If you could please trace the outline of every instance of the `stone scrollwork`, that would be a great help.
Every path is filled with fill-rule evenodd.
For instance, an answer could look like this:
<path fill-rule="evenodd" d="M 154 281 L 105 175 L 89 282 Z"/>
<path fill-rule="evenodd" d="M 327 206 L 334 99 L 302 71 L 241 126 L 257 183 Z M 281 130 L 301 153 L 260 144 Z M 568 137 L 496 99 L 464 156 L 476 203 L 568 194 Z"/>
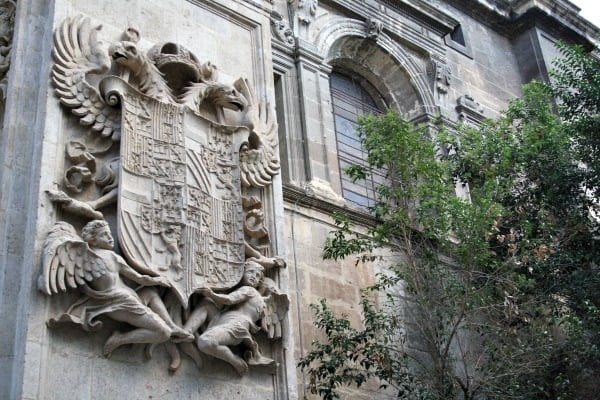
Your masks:
<path fill-rule="evenodd" d="M 427 74 L 433 82 L 434 87 L 437 92 L 442 94 L 446 94 L 451 83 L 452 71 L 449 65 L 447 65 L 445 61 L 435 59 L 431 59 L 427 65 Z"/>
<path fill-rule="evenodd" d="M 371 39 L 376 40 L 378 39 L 381 34 L 383 30 L 383 22 L 374 18 L 369 17 L 365 22 L 366 32 L 366 36 Z"/>
<path fill-rule="evenodd" d="M 255 337 L 261 330 L 268 340 L 281 339 L 283 322 L 290 304 L 287 297 L 266 274 L 274 268 L 286 267 L 283 258 L 273 255 L 263 207 L 265 191 L 280 168 L 277 147 L 277 124 L 271 106 L 258 98 L 248 79 L 239 78 L 231 84 L 218 81 L 218 68 L 210 62 L 202 62 L 188 49 L 173 42 L 157 43 L 146 52 L 140 48 L 140 31 L 132 27 L 106 48 L 99 37 L 101 29 L 84 16 L 65 18 L 54 33 L 52 79 L 59 102 L 78 118 L 85 130 L 68 141 L 65 148 L 66 167 L 62 188 L 47 189 L 49 200 L 61 208 L 64 221 L 58 221 L 46 236 L 39 289 L 48 296 L 74 290 L 82 295 L 63 314 L 48 321 L 49 327 L 69 322 L 89 331 L 103 328 L 98 316 L 105 316 L 122 323 L 127 330 L 113 332 L 103 347 L 106 357 L 124 344 L 144 344 L 150 356 L 155 345 L 164 344 L 171 359 L 170 370 L 178 369 L 182 351 L 200 367 L 204 356 L 212 356 L 228 362 L 241 375 L 254 365 L 276 367 L 274 359 L 264 356 Z M 134 291 L 128 281 L 144 287 Z M 111 232 L 118 232 L 118 247 Z M 230 120 L 242 121 L 235 125 L 227 124 Z"/>
<path fill-rule="evenodd" d="M 0 3 L 0 83 L 2 90 L 2 96 L 5 97 L 5 92 L 7 76 L 7 73 L 10 66 L 10 58 L 11 52 L 15 18 L 16 4 L 16 0 L 2 0 Z"/>
<path fill-rule="evenodd" d="M 284 44 L 289 47 L 293 47 L 296 41 L 292 30 L 289 26 L 283 19 L 282 15 L 274 11 L 271 14 L 271 30 L 275 38 Z"/>
<path fill-rule="evenodd" d="M 73 165 L 66 170 L 64 178 L 64 185 L 68 191 L 76 193 L 81 193 L 86 185 L 90 184 L 96 169 L 95 157 L 89 152 L 86 145 L 81 142 L 72 140 L 67 143 L 66 148 L 66 157 Z"/>
<path fill-rule="evenodd" d="M 308 25 L 314 20 L 318 7 L 318 0 L 290 0 L 291 5 L 296 8 L 297 17 L 301 24 Z"/>
<path fill-rule="evenodd" d="M 15 19 L 16 4 L 16 0 L 1 0 L 0 3 L 0 104 L 4 104 L 6 100 L 6 94 L 8 82 L 8 72 L 10 67 L 13 36 Z M 2 121 L 2 117 L 0 115 L 0 121 Z"/>

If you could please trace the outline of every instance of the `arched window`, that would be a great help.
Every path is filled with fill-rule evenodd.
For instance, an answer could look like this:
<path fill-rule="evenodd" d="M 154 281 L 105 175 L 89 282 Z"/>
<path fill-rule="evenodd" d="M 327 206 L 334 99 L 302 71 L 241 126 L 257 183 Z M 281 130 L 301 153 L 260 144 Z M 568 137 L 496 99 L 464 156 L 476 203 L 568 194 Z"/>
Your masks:
<path fill-rule="evenodd" d="M 380 172 L 374 171 L 365 179 L 354 183 L 342 170 L 350 165 L 367 165 L 366 160 L 367 154 L 363 150 L 356 130 L 359 115 L 371 113 L 379 114 L 384 112 L 385 104 L 382 98 L 374 88 L 367 82 L 359 78 L 353 77 L 335 71 L 331 74 L 330 81 L 335 127 L 337 142 L 338 157 L 341 174 L 342 195 L 348 202 L 362 207 L 366 207 L 374 204 L 375 196 L 374 190 L 377 183 L 383 182 L 384 177 Z"/>

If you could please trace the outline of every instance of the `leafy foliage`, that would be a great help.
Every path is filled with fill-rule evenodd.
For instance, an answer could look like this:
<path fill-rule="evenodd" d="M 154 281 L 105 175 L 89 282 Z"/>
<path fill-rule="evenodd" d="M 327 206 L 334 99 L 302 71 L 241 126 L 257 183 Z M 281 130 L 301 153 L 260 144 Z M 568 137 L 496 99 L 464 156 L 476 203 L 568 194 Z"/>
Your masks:
<path fill-rule="evenodd" d="M 327 304 L 326 300 L 322 299 L 320 305 L 312 305 L 313 309 L 318 316 L 316 326 L 324 331 L 327 338 L 326 343 L 314 342 L 312 351 L 298 364 L 303 368 L 308 368 L 312 362 L 318 361 L 318 366 L 310 370 L 310 381 L 312 392 L 317 393 L 327 400 L 339 398 L 336 388 L 341 385 L 353 384 L 359 387 L 371 378 L 376 377 L 382 380 L 381 388 L 387 387 L 387 382 L 400 382 L 411 379 L 407 372 L 405 356 L 399 349 L 396 342 L 398 336 L 392 333 L 398 333 L 398 320 L 392 316 L 378 311 L 371 300 L 367 290 L 363 295 L 361 303 L 361 308 L 365 321 L 365 329 L 359 330 L 352 327 L 346 316 L 336 317 Z"/>
<path fill-rule="evenodd" d="M 399 255 L 375 284 L 362 293 L 363 328 L 353 328 L 346 317 L 336 317 L 324 301 L 314 307 L 318 327 L 327 335 L 326 343 L 314 342 L 313 349 L 299 364 L 310 373 L 312 388 L 326 399 L 337 398 L 340 385 L 362 385 L 367 379 L 378 378 L 382 385 L 396 388 L 399 398 L 447 399 L 459 396 L 465 399 L 542 399 L 595 398 L 600 374 L 600 282 L 599 258 L 600 124 L 600 64 L 580 48 L 561 45 L 565 57 L 558 61 L 551 85 L 534 82 L 524 87 L 522 97 L 512 101 L 501 117 L 477 127 L 462 126 L 452 133 L 438 126 L 415 127 L 393 112 L 380 116 L 364 116 L 360 121 L 359 134 L 371 168 L 386 170 L 388 183 L 377 188 L 378 201 L 371 209 L 378 221 L 366 237 L 354 235 L 348 217 L 334 215 L 338 229 L 326 243 L 323 258 L 337 259 L 359 254 L 358 262 L 372 260 L 378 247 L 384 247 Z M 365 179 L 367 168 L 354 166 L 344 171 L 355 180 Z M 468 196 L 455 196 L 454 185 L 468 189 Z M 384 298 L 382 307 L 374 307 L 376 298 Z"/>

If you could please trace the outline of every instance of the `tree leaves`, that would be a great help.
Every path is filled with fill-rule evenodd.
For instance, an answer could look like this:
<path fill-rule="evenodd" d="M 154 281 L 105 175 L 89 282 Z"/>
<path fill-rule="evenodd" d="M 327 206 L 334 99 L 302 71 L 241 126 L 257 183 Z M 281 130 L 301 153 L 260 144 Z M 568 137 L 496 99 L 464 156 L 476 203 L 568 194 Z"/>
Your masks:
<path fill-rule="evenodd" d="M 337 260 L 357 254 L 359 262 L 373 260 L 376 247 L 384 247 L 398 254 L 401 261 L 391 265 L 363 295 L 361 305 L 363 328 L 354 328 L 345 316 L 337 317 L 324 300 L 314 308 L 317 327 L 325 333 L 327 341 L 313 343 L 313 350 L 299 364 L 311 377 L 311 387 L 325 399 L 337 398 L 340 385 L 360 385 L 376 377 L 384 387 L 397 388 L 398 398 L 449 399 L 461 394 L 464 399 L 523 399 L 594 398 L 597 394 L 600 365 L 600 201 L 600 61 L 585 54 L 581 48 L 560 45 L 564 58 L 558 61 L 551 85 L 535 82 L 524 86 L 522 96 L 512 101 L 498 119 L 486 121 L 479 127 L 460 126 L 454 131 L 437 126 L 415 127 L 393 112 L 379 116 L 365 116 L 360 120 L 359 133 L 370 167 L 386 171 L 388 181 L 377 187 L 378 201 L 371 209 L 377 220 L 366 236 L 355 235 L 347 216 L 333 215 L 337 227 L 325 245 L 323 257 Z M 363 179 L 369 168 L 352 166 L 345 171 L 355 179 Z M 455 196 L 453 189 L 455 183 L 468 185 L 469 199 Z M 374 298 L 384 301 L 376 308 Z"/>

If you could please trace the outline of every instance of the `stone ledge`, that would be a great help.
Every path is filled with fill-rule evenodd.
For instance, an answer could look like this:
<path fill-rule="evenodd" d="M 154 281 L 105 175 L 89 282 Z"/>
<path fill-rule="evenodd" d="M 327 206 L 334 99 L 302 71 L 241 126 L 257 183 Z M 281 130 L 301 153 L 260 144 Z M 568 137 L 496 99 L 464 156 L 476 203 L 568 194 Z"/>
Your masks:
<path fill-rule="evenodd" d="M 322 198 L 314 194 L 310 188 L 305 189 L 293 184 L 283 184 L 283 197 L 286 202 L 299 205 L 317 210 L 324 213 L 329 214 L 335 212 L 346 215 L 355 223 L 367 226 L 373 226 L 376 222 L 376 218 L 366 212 L 347 205 L 338 203 L 333 199 L 328 199 Z"/>

